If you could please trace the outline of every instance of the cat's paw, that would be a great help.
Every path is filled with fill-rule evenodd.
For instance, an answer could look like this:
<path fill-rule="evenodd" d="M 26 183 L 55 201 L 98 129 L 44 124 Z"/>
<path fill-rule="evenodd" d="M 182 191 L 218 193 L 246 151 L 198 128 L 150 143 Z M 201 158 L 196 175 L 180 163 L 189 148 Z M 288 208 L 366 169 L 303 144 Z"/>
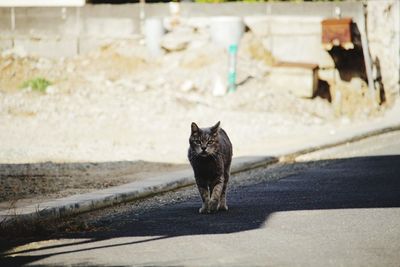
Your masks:
<path fill-rule="evenodd" d="M 203 204 L 201 208 L 199 210 L 200 215 L 201 214 L 205 214 L 209 213 L 209 209 L 208 209 L 207 205 Z"/>
<path fill-rule="evenodd" d="M 222 211 L 228 211 L 228 207 L 226 203 L 226 199 L 225 198 L 221 198 L 220 203 L 219 210 Z"/>
<path fill-rule="evenodd" d="M 228 211 L 228 206 L 225 204 L 221 204 L 219 207 L 219 211 Z"/>
<path fill-rule="evenodd" d="M 209 211 L 212 213 L 216 212 L 217 210 L 218 212 L 219 206 L 219 201 L 214 199 L 211 199 L 209 202 L 208 207 L 209 205 Z"/>

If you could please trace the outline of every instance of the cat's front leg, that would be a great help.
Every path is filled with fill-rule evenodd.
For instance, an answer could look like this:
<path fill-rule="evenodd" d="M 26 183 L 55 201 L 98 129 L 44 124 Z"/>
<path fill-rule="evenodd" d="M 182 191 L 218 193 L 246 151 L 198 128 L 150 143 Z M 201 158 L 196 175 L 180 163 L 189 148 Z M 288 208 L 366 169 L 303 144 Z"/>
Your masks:
<path fill-rule="evenodd" d="M 220 204 L 218 209 L 222 211 L 228 211 L 228 208 L 226 200 L 226 193 L 223 193 L 222 195 L 221 193 Z"/>
<path fill-rule="evenodd" d="M 223 189 L 223 182 L 221 181 L 219 181 L 213 186 L 211 196 L 209 203 L 209 208 L 210 212 L 215 212 L 219 209 L 220 203 L 221 194 Z"/>
<path fill-rule="evenodd" d="M 226 211 L 228 211 L 228 208 L 226 200 L 226 194 L 227 186 L 229 179 L 229 172 L 226 172 L 224 175 L 224 181 L 222 190 L 220 199 L 220 203 L 219 210 Z"/>
<path fill-rule="evenodd" d="M 209 211 L 209 199 L 210 201 L 209 192 L 207 187 L 208 186 L 201 183 L 197 182 L 198 189 L 201 197 L 202 199 L 202 206 L 199 210 L 200 215 L 201 214 L 208 213 Z"/>

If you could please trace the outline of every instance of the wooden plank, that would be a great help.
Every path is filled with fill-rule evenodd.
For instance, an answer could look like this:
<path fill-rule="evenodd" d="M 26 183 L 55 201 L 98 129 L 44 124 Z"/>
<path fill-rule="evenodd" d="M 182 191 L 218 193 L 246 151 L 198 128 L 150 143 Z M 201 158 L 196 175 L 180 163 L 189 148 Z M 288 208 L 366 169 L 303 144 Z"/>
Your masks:
<path fill-rule="evenodd" d="M 297 68 L 301 68 L 305 69 L 316 70 L 319 68 L 318 64 L 313 63 L 299 62 L 280 61 L 279 61 L 278 61 L 272 66 L 275 67 L 280 67 Z"/>

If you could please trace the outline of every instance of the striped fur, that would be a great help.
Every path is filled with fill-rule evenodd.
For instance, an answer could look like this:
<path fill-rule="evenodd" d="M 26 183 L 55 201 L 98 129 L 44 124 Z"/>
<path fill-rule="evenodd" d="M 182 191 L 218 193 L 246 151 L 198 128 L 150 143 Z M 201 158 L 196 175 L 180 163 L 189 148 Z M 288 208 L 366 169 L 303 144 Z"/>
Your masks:
<path fill-rule="evenodd" d="M 230 174 L 230 168 L 232 157 L 232 145 L 227 134 L 220 126 L 220 122 L 213 126 L 208 128 L 200 128 L 193 122 L 191 126 L 191 135 L 189 139 L 190 146 L 188 152 L 188 157 L 194 172 L 195 178 L 203 204 L 199 211 L 201 213 L 212 213 L 218 210 L 228 210 L 226 199 L 226 192 Z"/>

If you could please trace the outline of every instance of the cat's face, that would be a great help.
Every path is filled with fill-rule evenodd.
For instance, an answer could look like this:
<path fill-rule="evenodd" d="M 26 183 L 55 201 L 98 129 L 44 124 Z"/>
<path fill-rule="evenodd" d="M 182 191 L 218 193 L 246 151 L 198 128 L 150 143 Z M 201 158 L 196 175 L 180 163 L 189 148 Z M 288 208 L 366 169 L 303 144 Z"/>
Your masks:
<path fill-rule="evenodd" d="M 196 153 L 198 155 L 202 157 L 206 157 L 212 155 L 217 154 L 219 146 L 218 139 L 218 134 L 220 122 L 213 126 L 209 128 L 200 129 L 197 125 L 193 122 L 191 126 L 191 135 L 189 141 L 191 147 Z"/>

